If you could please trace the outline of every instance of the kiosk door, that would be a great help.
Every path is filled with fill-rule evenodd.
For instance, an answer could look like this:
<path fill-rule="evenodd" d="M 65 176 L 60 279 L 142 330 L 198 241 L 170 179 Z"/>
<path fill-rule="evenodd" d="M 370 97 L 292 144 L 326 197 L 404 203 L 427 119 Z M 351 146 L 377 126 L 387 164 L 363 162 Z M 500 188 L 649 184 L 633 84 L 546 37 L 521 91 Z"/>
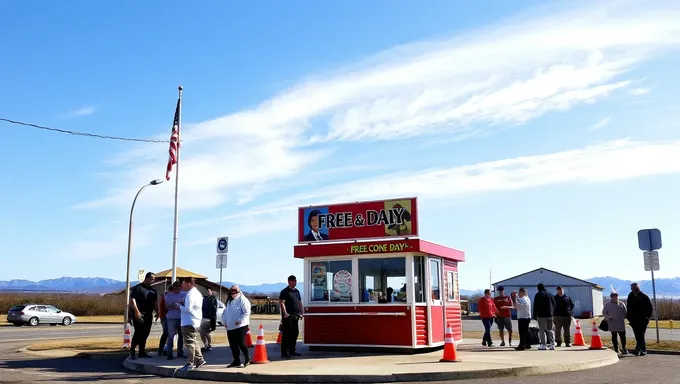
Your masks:
<path fill-rule="evenodd" d="M 443 343 L 445 338 L 444 310 L 442 292 L 443 294 L 442 284 L 443 283 L 441 259 L 429 258 L 430 269 L 430 288 L 431 295 L 430 316 L 431 340 L 432 345 Z"/>

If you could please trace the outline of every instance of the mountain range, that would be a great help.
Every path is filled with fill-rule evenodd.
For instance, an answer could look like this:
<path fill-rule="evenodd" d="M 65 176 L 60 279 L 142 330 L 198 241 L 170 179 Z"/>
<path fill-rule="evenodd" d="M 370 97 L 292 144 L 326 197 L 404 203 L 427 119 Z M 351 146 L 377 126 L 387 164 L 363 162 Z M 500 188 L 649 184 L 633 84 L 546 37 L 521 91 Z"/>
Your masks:
<path fill-rule="evenodd" d="M 75 293 L 108 293 L 120 290 L 125 288 L 125 282 L 104 278 L 63 277 L 55 279 L 32 281 L 19 279 L 7 281 L 0 281 L 0 291 L 70 292 Z M 603 277 L 594 277 L 586 280 L 603 286 L 605 296 L 610 294 L 612 287 L 623 295 L 627 295 L 631 281 L 608 276 Z M 680 297 L 680 277 L 673 278 L 662 278 L 656 279 L 656 285 L 657 295 L 661 297 Z M 267 283 L 256 285 L 240 285 L 241 291 L 252 293 L 267 293 L 278 292 L 288 284 L 282 283 Z M 638 281 L 643 291 L 651 295 L 652 291 L 651 279 Z M 461 295 L 471 295 L 479 293 L 480 289 L 474 290 L 460 289 Z M 229 286 L 235 284 L 230 282 L 223 282 L 224 286 Z"/>

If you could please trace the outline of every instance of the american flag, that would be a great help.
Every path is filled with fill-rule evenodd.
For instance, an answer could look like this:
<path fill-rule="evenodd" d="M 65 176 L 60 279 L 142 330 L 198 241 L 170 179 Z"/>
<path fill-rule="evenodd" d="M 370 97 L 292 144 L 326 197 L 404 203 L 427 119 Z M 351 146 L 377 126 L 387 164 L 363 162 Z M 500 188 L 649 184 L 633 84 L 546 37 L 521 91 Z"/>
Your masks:
<path fill-rule="evenodd" d="M 166 174 L 166 180 L 169 181 L 170 179 L 170 174 L 172 170 L 173 166 L 177 164 L 177 151 L 179 147 L 180 113 L 180 98 L 178 100 L 175 113 L 174 118 L 172 130 L 170 138 L 169 153 L 169 157 L 167 165 Z"/>

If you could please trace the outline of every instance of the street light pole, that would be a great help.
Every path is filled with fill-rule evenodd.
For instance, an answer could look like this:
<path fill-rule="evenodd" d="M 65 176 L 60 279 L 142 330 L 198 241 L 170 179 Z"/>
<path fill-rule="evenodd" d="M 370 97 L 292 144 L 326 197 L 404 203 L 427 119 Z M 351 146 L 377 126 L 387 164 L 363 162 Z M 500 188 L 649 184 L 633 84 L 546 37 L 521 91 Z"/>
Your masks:
<path fill-rule="evenodd" d="M 130 287 L 130 275 L 131 253 L 132 239 L 133 219 L 133 215 L 135 206 L 137 199 L 141 193 L 146 187 L 151 186 L 158 185 L 164 182 L 162 179 L 155 179 L 141 187 L 135 196 L 133 200 L 130 212 L 127 256 L 126 288 L 125 299 L 124 322 L 124 332 L 129 322 L 129 311 L 130 303 L 129 305 Z"/>

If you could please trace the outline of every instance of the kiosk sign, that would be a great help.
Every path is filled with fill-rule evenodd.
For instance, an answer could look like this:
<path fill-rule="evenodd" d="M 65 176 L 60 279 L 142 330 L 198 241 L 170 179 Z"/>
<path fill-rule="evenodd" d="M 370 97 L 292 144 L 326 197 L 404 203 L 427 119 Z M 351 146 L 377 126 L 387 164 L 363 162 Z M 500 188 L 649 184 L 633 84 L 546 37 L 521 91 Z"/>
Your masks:
<path fill-rule="evenodd" d="M 417 198 L 402 198 L 396 199 L 331 205 L 323 206 L 300 207 L 298 214 L 298 243 L 302 243 L 394 237 L 418 237 Z"/>

